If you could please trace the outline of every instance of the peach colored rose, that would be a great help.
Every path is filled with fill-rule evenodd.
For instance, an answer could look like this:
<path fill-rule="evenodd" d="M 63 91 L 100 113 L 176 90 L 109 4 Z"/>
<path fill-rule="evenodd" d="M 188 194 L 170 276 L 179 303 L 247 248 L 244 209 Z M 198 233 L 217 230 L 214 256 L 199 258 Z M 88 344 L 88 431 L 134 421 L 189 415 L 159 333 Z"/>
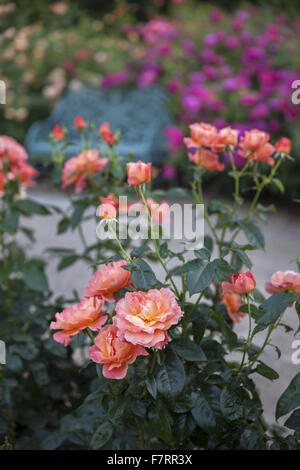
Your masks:
<path fill-rule="evenodd" d="M 221 283 L 222 294 L 233 293 L 242 294 L 246 294 L 252 291 L 256 287 L 256 282 L 254 277 L 251 271 L 249 271 L 244 273 L 242 272 L 238 274 L 230 276 L 232 283 L 225 281 Z"/>
<path fill-rule="evenodd" d="M 247 153 L 248 152 L 252 152 L 257 150 L 269 141 L 269 134 L 259 130 L 255 129 L 248 131 L 245 132 L 245 136 L 241 137 L 241 139 L 240 146 L 245 157 Z"/>
<path fill-rule="evenodd" d="M 85 128 L 86 127 L 86 123 L 82 116 L 78 115 L 77 115 L 74 120 L 74 126 L 79 130 L 81 130 Z"/>
<path fill-rule="evenodd" d="M 191 136 L 192 141 L 199 146 L 204 147 L 211 147 L 217 137 L 217 128 L 209 124 L 205 123 L 201 122 L 203 123 L 196 123 L 189 125 Z"/>
<path fill-rule="evenodd" d="M 127 168 L 128 184 L 132 186 L 133 186 L 145 183 L 150 181 L 151 179 L 151 168 L 152 164 L 150 163 L 145 163 L 141 161 L 136 161 L 138 162 L 131 162 L 127 163 Z"/>
<path fill-rule="evenodd" d="M 112 219 L 116 218 L 117 213 L 116 209 L 114 205 L 110 203 L 103 203 L 99 208 L 99 217 L 102 218 L 107 218 Z"/>
<path fill-rule="evenodd" d="M 225 128 L 221 129 L 218 133 L 214 142 L 212 145 L 212 148 L 214 151 L 221 152 L 225 150 L 227 146 L 229 146 L 236 147 L 238 142 L 238 137 L 239 131 L 228 127 Z"/>
<path fill-rule="evenodd" d="M 65 164 L 63 169 L 62 180 L 62 187 L 64 188 L 75 184 L 75 192 L 81 192 L 86 185 L 86 178 L 98 172 L 103 170 L 106 166 L 108 162 L 108 158 L 100 158 L 98 151 L 94 149 L 85 151 L 74 157 L 68 160 Z"/>
<path fill-rule="evenodd" d="M 26 161 L 28 157 L 27 153 L 24 147 L 18 143 L 15 139 L 1 134 L 0 139 L 0 160 L 6 157 L 11 163 L 15 164 L 19 164 Z"/>
<path fill-rule="evenodd" d="M 229 292 L 225 294 L 221 294 L 220 297 L 222 301 L 226 307 L 227 313 L 234 323 L 240 323 L 241 318 L 245 317 L 245 313 L 241 312 L 239 312 L 240 307 L 244 304 L 243 303 L 239 294 L 233 292 Z"/>
<path fill-rule="evenodd" d="M 282 137 L 275 145 L 276 152 L 281 153 L 290 154 L 291 150 L 291 140 L 285 137 Z"/>
<path fill-rule="evenodd" d="M 69 307 L 62 312 L 55 315 L 56 321 L 50 323 L 50 330 L 61 330 L 54 334 L 53 338 L 66 346 L 70 343 L 72 337 L 84 329 L 89 328 L 96 331 L 100 329 L 102 325 L 106 322 L 108 316 L 105 312 L 101 312 L 104 302 L 102 299 L 93 298 L 87 299 L 85 298 L 77 305 Z"/>
<path fill-rule="evenodd" d="M 267 143 L 262 146 L 258 148 L 258 149 L 254 155 L 253 160 L 261 161 L 273 166 L 275 162 L 273 158 L 271 158 L 271 155 L 275 152 L 275 148 L 272 144 L 268 143 Z"/>
<path fill-rule="evenodd" d="M 100 201 L 104 204 L 106 204 L 108 203 L 113 205 L 116 209 L 117 211 L 119 208 L 119 201 L 118 197 L 114 194 L 113 193 L 109 193 L 106 197 L 100 197 Z"/>
<path fill-rule="evenodd" d="M 279 292 L 283 292 L 287 291 L 294 292 L 300 295 L 300 273 L 295 272 L 290 270 L 284 271 L 278 271 L 273 274 L 270 282 L 265 283 L 265 288 L 268 293 L 273 294 Z"/>
<path fill-rule="evenodd" d="M 118 328 L 118 335 L 120 339 L 136 345 L 160 348 L 168 342 L 167 330 L 173 325 L 177 324 L 180 318 L 183 314 L 173 294 L 169 289 L 163 288 L 159 290 L 153 288 L 147 292 L 139 291 L 128 293 L 117 304 L 115 309 L 117 314 L 113 317 L 113 322 Z"/>
<path fill-rule="evenodd" d="M 148 354 L 146 350 L 140 345 L 134 345 L 121 341 L 117 335 L 117 327 L 113 325 L 108 325 L 102 328 L 94 340 L 95 345 L 90 348 L 89 358 L 93 361 L 104 365 L 102 371 L 105 378 L 112 379 L 122 379 L 126 376 L 128 365 L 133 363 L 139 355 L 147 356 Z"/>
<path fill-rule="evenodd" d="M 105 266 L 99 270 L 94 274 L 85 290 L 86 292 L 86 297 L 99 296 L 106 300 L 110 302 L 114 301 L 112 294 L 122 288 L 131 284 L 130 272 L 122 267 L 128 263 L 124 260 L 121 260 Z"/>
<path fill-rule="evenodd" d="M 37 177 L 40 173 L 30 165 L 26 163 L 22 163 L 18 165 L 12 165 L 10 169 L 10 173 L 13 177 L 13 179 L 19 179 L 20 182 L 26 186 L 29 187 L 34 185 L 34 181 L 33 178 Z"/>
<path fill-rule="evenodd" d="M 189 152 L 188 155 L 189 160 L 191 161 L 198 166 L 202 166 L 204 168 L 209 171 L 223 171 L 224 169 L 224 164 L 219 163 L 219 158 L 217 154 L 211 151 L 206 149 L 201 148 L 193 152 Z"/>

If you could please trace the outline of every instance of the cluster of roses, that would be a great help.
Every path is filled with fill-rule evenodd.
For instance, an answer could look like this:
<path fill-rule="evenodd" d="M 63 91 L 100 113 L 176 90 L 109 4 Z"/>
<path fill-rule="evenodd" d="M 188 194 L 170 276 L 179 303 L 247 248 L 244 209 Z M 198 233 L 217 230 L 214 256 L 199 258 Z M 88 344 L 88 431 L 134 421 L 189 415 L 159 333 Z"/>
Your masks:
<path fill-rule="evenodd" d="M 99 332 L 93 340 L 94 344 L 90 349 L 89 358 L 97 363 L 103 364 L 103 376 L 112 379 L 121 379 L 126 376 L 128 365 L 133 363 L 139 355 L 148 355 L 145 347 L 160 348 L 169 341 L 167 330 L 173 325 L 177 324 L 183 314 L 172 291 L 166 288 L 159 289 L 152 289 L 146 292 L 142 291 L 135 291 L 131 279 L 130 272 L 124 268 L 127 263 L 124 259 L 105 266 L 94 274 L 86 289 L 86 294 L 78 305 L 69 307 L 62 312 L 56 314 L 56 322 L 51 322 L 50 329 L 61 330 L 54 334 L 54 339 L 59 342 L 68 345 L 74 335 L 83 330 L 91 329 Z M 143 184 L 151 180 L 151 163 L 138 162 L 129 163 L 127 167 L 128 182 L 133 186 Z M 123 288 L 129 289 L 124 298 L 120 299 L 115 306 L 115 315 L 112 317 L 103 309 L 105 302 L 114 302 L 113 294 Z M 102 207 L 106 206 L 117 207 L 117 198 L 113 195 L 109 195 L 103 203 Z"/>
<path fill-rule="evenodd" d="M 100 158 L 98 149 L 85 149 L 76 156 L 68 160 L 64 165 L 62 177 L 62 187 L 64 188 L 75 185 L 75 193 L 81 192 L 86 187 L 87 179 L 99 172 L 103 171 L 106 167 L 108 163 L 108 157 Z M 104 140 L 107 145 L 112 146 L 115 142 L 115 136 L 111 131 L 107 122 L 105 122 L 100 127 L 98 131 L 99 136 Z M 65 129 L 58 125 L 55 125 L 50 137 L 56 141 L 64 140 L 67 134 Z M 77 115 L 74 120 L 74 127 L 82 133 L 87 126 L 87 124 L 81 115 Z"/>
<path fill-rule="evenodd" d="M 18 143 L 15 139 L 7 136 L 0 136 L 0 195 L 4 195 L 6 185 L 11 181 L 17 181 L 19 184 L 19 193 L 22 193 L 25 188 L 34 185 L 34 178 L 38 176 L 39 172 L 27 163 L 28 156 L 26 151 L 23 146 Z"/>
<path fill-rule="evenodd" d="M 252 162 L 254 161 L 263 162 L 273 166 L 275 162 L 271 155 L 289 154 L 291 150 L 291 143 L 290 139 L 283 137 L 273 146 L 269 141 L 270 136 L 266 132 L 255 129 L 245 132 L 244 136 L 239 137 L 239 131 L 230 127 L 223 128 L 218 131 L 216 127 L 206 123 L 194 123 L 189 126 L 191 137 L 184 138 L 184 142 L 188 150 L 188 154 L 189 160 L 195 164 L 204 168 L 209 171 L 224 171 L 225 165 L 219 161 L 219 152 L 232 151 L 238 147 L 238 155 Z"/>
<path fill-rule="evenodd" d="M 243 303 L 241 295 L 247 294 L 255 289 L 256 283 L 255 279 L 251 271 L 231 276 L 231 282 L 222 281 L 221 288 L 220 297 L 226 308 L 228 314 L 234 323 L 239 323 L 241 319 L 245 316 L 245 313 L 239 311 Z M 265 283 L 265 288 L 268 293 L 273 294 L 283 292 L 290 292 L 300 294 L 300 273 L 289 270 L 285 271 L 278 271 L 273 274 L 270 281 Z"/>
<path fill-rule="evenodd" d="M 172 325 L 177 324 L 183 314 L 172 292 L 168 288 L 152 289 L 146 292 L 133 290 L 129 271 L 123 268 L 127 263 L 124 259 L 105 266 L 94 274 L 86 289 L 86 295 L 78 305 L 69 307 L 62 312 L 56 314 L 56 322 L 51 322 L 50 329 L 61 330 L 53 335 L 55 340 L 67 346 L 74 335 L 88 328 L 99 333 L 93 340 L 94 344 L 90 349 L 89 356 L 92 361 L 103 364 L 103 374 L 106 378 L 115 379 L 121 379 L 126 376 L 128 365 L 133 363 L 139 355 L 148 355 L 145 347 L 160 348 L 169 341 L 167 331 Z M 120 299 L 115 306 L 115 315 L 111 318 L 103 309 L 105 302 L 114 302 L 113 294 L 121 289 L 126 287 L 132 291 L 126 293 L 124 298 Z M 102 326 L 107 322 L 106 326 Z"/>

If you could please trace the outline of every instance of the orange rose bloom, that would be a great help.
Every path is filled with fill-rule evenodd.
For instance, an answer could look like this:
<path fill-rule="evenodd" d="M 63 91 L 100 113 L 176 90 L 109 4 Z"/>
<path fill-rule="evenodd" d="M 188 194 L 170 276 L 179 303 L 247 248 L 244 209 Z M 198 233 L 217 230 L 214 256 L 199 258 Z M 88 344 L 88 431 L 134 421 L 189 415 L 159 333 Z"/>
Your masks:
<path fill-rule="evenodd" d="M 216 127 L 206 123 L 194 123 L 189 126 L 191 134 L 192 141 L 199 146 L 204 147 L 211 147 L 217 137 L 217 131 Z"/>
<path fill-rule="evenodd" d="M 291 150 L 291 140 L 285 137 L 282 137 L 275 145 L 276 152 L 281 153 L 290 154 Z"/>
<path fill-rule="evenodd" d="M 248 131 L 245 132 L 245 136 L 241 137 L 241 148 L 243 153 L 245 154 L 249 151 L 252 152 L 257 150 L 269 141 L 269 134 L 266 133 L 262 131 L 255 129 Z"/>
<path fill-rule="evenodd" d="M 61 313 L 55 313 L 56 322 L 51 322 L 50 327 L 51 330 L 62 330 L 54 334 L 53 339 L 67 346 L 70 342 L 72 337 L 84 329 L 89 328 L 96 331 L 100 329 L 102 325 L 106 322 L 108 316 L 105 312 L 101 312 L 104 302 L 102 299 L 92 298 L 88 299 L 84 298 L 78 305 L 72 306 L 66 309 Z"/>
<path fill-rule="evenodd" d="M 188 153 L 188 157 L 190 161 L 191 161 L 197 165 L 201 166 L 207 170 L 210 171 L 223 171 L 224 169 L 224 164 L 219 163 L 219 158 L 217 154 L 209 150 L 208 150 L 201 148 L 197 150 L 192 152 L 191 151 Z"/>
<path fill-rule="evenodd" d="M 124 260 L 121 260 L 105 266 L 95 273 L 89 283 L 85 290 L 86 292 L 86 297 L 100 296 L 104 299 L 113 303 L 114 299 L 112 294 L 122 288 L 130 284 L 131 283 L 130 272 L 122 267 L 128 263 Z"/>
<path fill-rule="evenodd" d="M 117 213 L 116 209 L 114 205 L 110 203 L 103 203 L 99 208 L 99 217 L 102 218 L 107 218 L 112 219 L 116 218 Z"/>
<path fill-rule="evenodd" d="M 100 158 L 98 151 L 94 149 L 85 151 L 74 157 L 66 161 L 63 169 L 62 180 L 62 187 L 64 188 L 75 184 L 75 192 L 81 192 L 86 185 L 86 178 L 98 172 L 103 170 L 106 166 L 108 162 L 108 158 Z"/>
<path fill-rule="evenodd" d="M 300 294 L 300 273 L 289 270 L 286 271 L 278 271 L 273 274 L 270 282 L 265 283 L 265 288 L 268 293 L 273 294 L 279 292 L 283 292 L 288 291 Z"/>
<path fill-rule="evenodd" d="M 227 292 L 229 293 L 219 295 L 221 299 L 224 304 L 225 304 L 228 315 L 232 320 L 235 323 L 240 323 L 241 318 L 245 317 L 245 313 L 241 312 L 239 312 L 240 307 L 244 304 L 243 303 L 239 294 L 232 292 Z"/>
<path fill-rule="evenodd" d="M 221 286 L 222 290 L 222 294 L 233 293 L 242 294 L 246 294 L 252 291 L 256 286 L 256 282 L 254 277 L 251 271 L 249 271 L 244 273 L 242 272 L 238 274 L 230 276 L 232 283 L 226 281 L 222 282 Z"/>
<path fill-rule="evenodd" d="M 100 330 L 94 341 L 95 345 L 90 348 L 90 354 L 89 356 L 91 360 L 97 363 L 103 364 L 103 368 L 102 371 L 105 378 L 112 379 L 122 379 L 126 376 L 128 365 L 133 363 L 139 355 L 147 356 L 148 354 L 146 350 L 140 345 L 133 345 L 122 341 L 118 338 L 117 333 L 118 330 L 116 326 L 112 325 L 108 325 Z"/>
<path fill-rule="evenodd" d="M 229 146 L 236 147 L 238 142 L 238 137 L 239 131 L 228 127 L 225 128 L 221 129 L 218 133 L 216 138 L 212 146 L 213 150 L 216 151 L 220 152 L 224 151 L 227 146 Z"/>
<path fill-rule="evenodd" d="M 134 186 L 148 182 L 151 180 L 151 168 L 152 164 L 150 163 L 145 163 L 141 161 L 136 161 L 138 162 L 131 162 L 127 163 L 127 168 L 128 184 L 132 186 Z"/>

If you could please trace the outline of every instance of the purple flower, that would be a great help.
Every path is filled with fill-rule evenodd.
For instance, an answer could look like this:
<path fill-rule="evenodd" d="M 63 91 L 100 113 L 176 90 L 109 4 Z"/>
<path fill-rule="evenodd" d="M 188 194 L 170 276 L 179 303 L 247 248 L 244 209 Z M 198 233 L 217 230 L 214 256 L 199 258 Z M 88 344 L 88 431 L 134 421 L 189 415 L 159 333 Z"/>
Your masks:
<path fill-rule="evenodd" d="M 130 77 L 130 73 L 125 70 L 120 72 L 107 74 L 103 79 L 101 84 L 103 88 L 109 88 L 113 86 L 118 86 L 123 84 L 129 81 Z"/>
<path fill-rule="evenodd" d="M 177 172 L 176 168 L 170 165 L 164 165 L 161 172 L 163 177 L 169 180 L 173 179 L 177 176 Z"/>
<path fill-rule="evenodd" d="M 189 94 L 182 97 L 181 102 L 182 106 L 189 112 L 195 113 L 196 112 L 201 108 L 201 103 L 200 99 L 196 96 L 191 94 Z"/>
<path fill-rule="evenodd" d="M 183 141 L 184 135 L 181 129 L 175 126 L 167 126 L 164 130 L 164 134 L 166 135 L 168 142 L 169 147 L 171 151 L 176 151 L 183 147 Z"/>

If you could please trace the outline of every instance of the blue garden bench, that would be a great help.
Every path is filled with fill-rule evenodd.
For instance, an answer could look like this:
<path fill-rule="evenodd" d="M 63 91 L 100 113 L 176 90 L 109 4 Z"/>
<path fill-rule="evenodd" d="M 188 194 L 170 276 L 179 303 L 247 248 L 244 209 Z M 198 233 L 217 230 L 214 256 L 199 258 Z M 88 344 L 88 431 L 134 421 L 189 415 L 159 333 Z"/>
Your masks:
<path fill-rule="evenodd" d="M 74 156 L 80 151 L 80 137 L 73 125 L 75 116 L 79 114 L 87 121 L 94 121 L 96 128 L 93 143 L 100 144 L 96 136 L 98 127 L 105 121 L 109 122 L 112 131 L 121 130 L 122 134 L 119 151 L 121 155 L 128 155 L 130 151 L 134 151 L 134 156 L 136 160 L 140 159 L 147 162 L 151 161 L 156 165 L 160 164 L 166 153 L 166 139 L 163 131 L 166 126 L 171 124 L 172 120 L 167 108 L 167 96 L 160 87 L 151 87 L 144 89 L 98 89 L 84 87 L 77 91 L 68 91 L 58 103 L 49 118 L 35 122 L 30 128 L 26 136 L 25 145 L 30 157 L 49 155 L 51 151 L 48 137 L 55 124 L 68 127 L 68 140 L 75 144 L 66 149 L 67 158 Z"/>

